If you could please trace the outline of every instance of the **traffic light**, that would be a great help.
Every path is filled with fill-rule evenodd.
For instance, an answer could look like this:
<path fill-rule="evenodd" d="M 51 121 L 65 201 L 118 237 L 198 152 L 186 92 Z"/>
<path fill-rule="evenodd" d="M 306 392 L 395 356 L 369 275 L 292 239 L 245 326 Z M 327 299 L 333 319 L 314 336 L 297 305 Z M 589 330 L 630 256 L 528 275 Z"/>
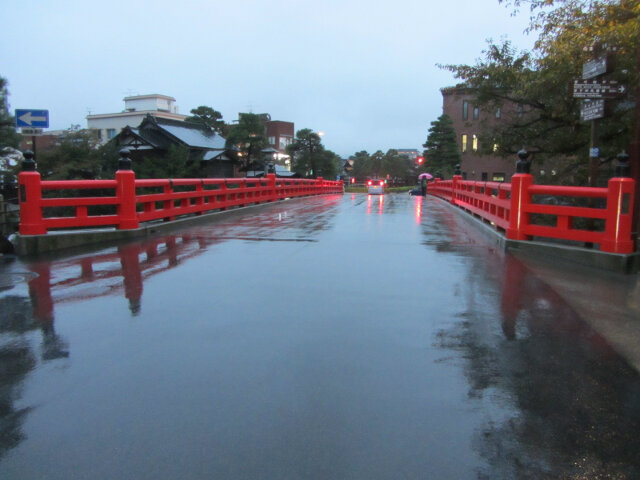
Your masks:
<path fill-rule="evenodd" d="M 418 157 L 417 157 L 416 161 L 417 165 L 422 165 L 424 161 L 424 157 L 420 156 Z"/>

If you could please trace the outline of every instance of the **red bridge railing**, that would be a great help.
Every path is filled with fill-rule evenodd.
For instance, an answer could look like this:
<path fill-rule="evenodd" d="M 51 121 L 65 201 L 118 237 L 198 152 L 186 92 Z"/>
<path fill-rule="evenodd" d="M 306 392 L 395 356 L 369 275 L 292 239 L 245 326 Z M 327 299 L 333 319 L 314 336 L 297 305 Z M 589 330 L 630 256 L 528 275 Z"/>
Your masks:
<path fill-rule="evenodd" d="M 452 180 L 435 180 L 429 187 L 428 193 L 442 198 L 485 220 L 506 233 L 507 239 L 520 240 L 530 240 L 534 238 L 548 238 L 598 244 L 601 251 L 626 254 L 635 252 L 635 241 L 632 234 L 632 211 L 635 200 L 634 195 L 635 182 L 632 178 L 620 177 L 610 179 L 606 188 L 535 185 L 531 174 L 518 173 L 513 176 L 511 184 L 490 182 L 467 181 L 456 175 Z M 564 204 L 566 197 L 599 200 L 590 202 L 599 206 L 577 206 Z M 547 219 L 546 225 L 534 221 L 535 217 L 544 215 Z M 589 223 L 597 223 L 605 225 L 599 229 L 589 228 Z M 588 219 L 580 224 L 576 219 Z"/>
<path fill-rule="evenodd" d="M 133 170 L 118 169 L 114 180 L 87 180 L 43 181 L 38 172 L 34 170 L 19 173 L 20 221 L 19 231 L 21 235 L 42 235 L 53 229 L 114 226 L 118 229 L 137 229 L 141 223 L 159 219 L 172 220 L 180 216 L 199 214 L 205 212 L 281 200 L 285 198 L 336 193 L 343 194 L 343 181 L 330 181 L 322 179 L 292 179 L 278 178 L 273 174 L 269 174 L 264 178 L 136 179 Z M 78 192 L 90 192 L 85 197 Z"/>

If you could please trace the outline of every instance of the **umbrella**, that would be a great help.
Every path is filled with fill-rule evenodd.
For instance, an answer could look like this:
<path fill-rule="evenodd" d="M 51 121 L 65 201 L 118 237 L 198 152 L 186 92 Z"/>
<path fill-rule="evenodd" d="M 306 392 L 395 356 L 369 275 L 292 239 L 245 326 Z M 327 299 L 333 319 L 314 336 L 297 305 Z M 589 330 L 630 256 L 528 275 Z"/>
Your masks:
<path fill-rule="evenodd" d="M 432 175 L 429 173 L 423 173 L 418 176 L 419 179 L 426 178 L 428 180 L 429 180 L 433 179 L 433 175 Z"/>

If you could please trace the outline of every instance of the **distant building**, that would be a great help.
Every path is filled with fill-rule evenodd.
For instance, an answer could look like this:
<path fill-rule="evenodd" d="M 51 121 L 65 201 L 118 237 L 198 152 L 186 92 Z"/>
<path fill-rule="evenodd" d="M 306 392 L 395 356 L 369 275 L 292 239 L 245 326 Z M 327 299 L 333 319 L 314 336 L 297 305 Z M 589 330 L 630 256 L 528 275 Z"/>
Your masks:
<path fill-rule="evenodd" d="M 275 120 L 271 120 L 270 114 L 266 113 L 256 114 L 262 122 L 265 128 L 264 132 L 269 148 L 275 150 L 275 152 L 269 152 L 267 156 L 269 161 L 274 161 L 278 165 L 283 166 L 286 170 L 290 171 L 291 167 L 291 161 L 290 157 L 286 152 L 286 148 L 295 141 L 295 128 L 293 122 Z M 246 113 L 238 113 L 238 119 L 242 118 Z M 231 128 L 234 128 L 232 123 Z"/>
<path fill-rule="evenodd" d="M 36 152 L 36 153 L 54 147 L 58 142 L 61 136 L 66 135 L 66 130 L 48 130 L 40 135 L 35 136 L 27 135 L 23 135 L 20 145 L 20 151 L 30 150 Z M 33 144 L 35 139 L 35 145 Z"/>
<path fill-rule="evenodd" d="M 269 146 L 278 151 L 275 158 L 283 164 L 290 159 L 286 152 L 286 148 L 294 142 L 295 136 L 294 123 L 285 121 L 270 120 L 266 122 L 266 135 Z"/>
<path fill-rule="evenodd" d="M 178 121 L 183 121 L 188 117 L 178 113 L 178 108 L 173 97 L 157 94 L 132 96 L 124 98 L 125 106 L 125 110 L 119 113 L 97 114 L 87 116 L 87 124 L 89 129 L 96 130 L 100 143 L 104 144 L 119 134 L 121 130 L 127 126 L 136 127 L 149 115 L 154 117 Z"/>
<path fill-rule="evenodd" d="M 404 156 L 411 160 L 413 162 L 415 162 L 417 158 L 421 155 L 420 151 L 416 149 L 397 149 L 397 151 L 400 156 Z"/>
<path fill-rule="evenodd" d="M 212 130 L 204 124 L 164 118 L 148 114 L 137 127 L 126 126 L 113 140 L 120 147 L 129 147 L 134 162 L 143 158 L 147 152 L 153 152 L 164 156 L 172 145 L 183 146 L 189 148 L 190 161 L 199 162 L 203 176 L 215 178 L 235 177 L 235 152 L 226 148 L 226 139 Z"/>
<path fill-rule="evenodd" d="M 463 178 L 471 180 L 508 182 L 515 171 L 516 158 L 506 158 L 496 155 L 486 155 L 480 153 L 479 138 L 481 127 L 502 121 L 505 111 L 514 112 L 517 107 L 513 104 L 508 104 L 491 112 L 482 109 L 474 103 L 472 95 L 466 89 L 453 87 L 440 89 L 443 96 L 443 113 L 448 115 L 452 120 L 462 158 L 461 169 Z"/>

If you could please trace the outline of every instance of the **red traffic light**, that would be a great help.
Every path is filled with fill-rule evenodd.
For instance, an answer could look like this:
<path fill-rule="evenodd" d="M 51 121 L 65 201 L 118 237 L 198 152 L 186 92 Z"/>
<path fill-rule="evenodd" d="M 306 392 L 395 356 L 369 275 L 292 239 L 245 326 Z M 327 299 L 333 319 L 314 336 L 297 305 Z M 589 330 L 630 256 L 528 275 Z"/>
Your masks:
<path fill-rule="evenodd" d="M 423 163 L 424 162 L 424 158 L 420 156 L 421 157 L 417 157 L 416 161 L 419 165 Z"/>

